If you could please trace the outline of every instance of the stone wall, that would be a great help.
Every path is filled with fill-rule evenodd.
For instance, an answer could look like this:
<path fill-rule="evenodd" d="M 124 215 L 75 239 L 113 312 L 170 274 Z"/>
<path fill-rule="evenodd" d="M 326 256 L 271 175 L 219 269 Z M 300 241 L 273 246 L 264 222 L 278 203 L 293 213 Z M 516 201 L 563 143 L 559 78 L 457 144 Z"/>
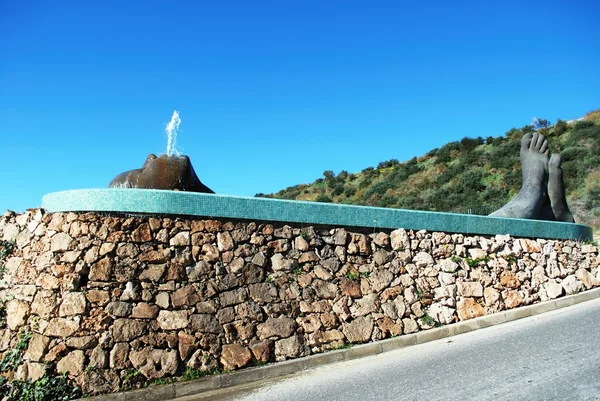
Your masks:
<path fill-rule="evenodd" d="M 5 352 L 17 343 L 19 332 L 33 332 L 22 366 L 13 374 L 18 378 L 38 378 L 46 365 L 60 372 L 65 371 L 89 393 L 105 393 L 127 388 L 135 375 L 153 379 L 182 375 L 187 368 L 198 371 L 229 370 L 305 356 L 351 344 L 380 340 L 579 292 L 600 285 L 597 246 L 570 241 L 519 239 L 501 235 L 490 237 L 402 230 L 366 234 L 339 228 L 274 226 L 266 223 L 143 217 L 112 217 L 89 213 L 46 213 L 38 208 L 23 214 L 6 213 L 0 220 L 0 240 L 14 242 L 14 250 L 1 264 L 5 264 L 0 293 L 6 308 L 6 321 L 0 329 L 0 352 Z"/>

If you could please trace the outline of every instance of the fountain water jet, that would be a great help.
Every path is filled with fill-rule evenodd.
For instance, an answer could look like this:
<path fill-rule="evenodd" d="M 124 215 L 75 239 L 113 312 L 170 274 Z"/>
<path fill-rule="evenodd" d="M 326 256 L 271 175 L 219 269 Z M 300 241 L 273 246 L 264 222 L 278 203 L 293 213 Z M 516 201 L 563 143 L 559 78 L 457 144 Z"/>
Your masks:
<path fill-rule="evenodd" d="M 179 153 L 176 149 L 176 145 L 178 130 L 181 123 L 181 118 L 180 120 L 179 111 L 175 110 L 170 121 L 167 125 L 165 130 L 167 135 L 167 142 L 166 155 L 168 156 L 179 155 Z"/>

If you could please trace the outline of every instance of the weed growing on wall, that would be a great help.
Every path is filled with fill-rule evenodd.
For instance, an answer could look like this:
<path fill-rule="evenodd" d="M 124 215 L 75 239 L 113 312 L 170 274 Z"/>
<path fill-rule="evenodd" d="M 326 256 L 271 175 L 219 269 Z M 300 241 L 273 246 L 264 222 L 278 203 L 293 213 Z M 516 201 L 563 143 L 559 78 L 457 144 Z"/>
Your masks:
<path fill-rule="evenodd" d="M 0 299 L 0 329 L 4 329 L 5 328 L 7 323 L 6 320 L 7 316 L 6 305 L 6 300 L 2 299 Z"/>
<path fill-rule="evenodd" d="M 66 374 L 55 376 L 46 371 L 46 375 L 32 383 L 30 380 L 8 380 L 6 377 L 0 376 L 0 394 L 9 400 L 30 401 L 67 401 L 82 397 L 81 391 L 71 383 Z"/>
<path fill-rule="evenodd" d="M 140 371 L 136 369 L 129 368 L 125 371 L 125 375 L 123 377 L 123 387 L 127 389 L 138 388 L 142 387 L 146 383 L 146 379 Z"/>
<path fill-rule="evenodd" d="M 352 271 L 351 271 L 346 274 L 346 276 L 347 278 L 352 281 L 358 281 L 360 280 L 360 276 L 358 272 Z"/>
<path fill-rule="evenodd" d="M 4 376 L 0 376 L 0 396 L 5 397 L 9 400 L 32 401 L 65 401 L 74 399 L 82 396 L 81 390 L 71 382 L 65 374 L 59 375 L 53 375 L 47 366 L 44 376 L 33 382 L 30 380 L 10 380 Z M 0 361 L 0 372 L 16 371 L 18 366 L 22 364 L 22 357 L 29 344 L 32 334 L 30 331 L 20 330 L 18 340 L 14 347 L 6 351 Z"/>
<path fill-rule="evenodd" d="M 213 370 L 204 370 L 197 368 L 192 368 L 188 367 L 184 372 L 181 381 L 195 380 L 206 376 L 217 375 L 222 373 L 222 371 L 217 369 Z M 262 365 L 259 362 L 257 365 L 258 366 Z"/>
<path fill-rule="evenodd" d="M 14 248 L 14 242 L 2 240 L 0 240 L 0 260 L 4 260 L 10 255 L 11 255 Z"/>
<path fill-rule="evenodd" d="M 14 247 L 14 242 L 7 241 L 3 240 L 0 240 L 0 281 L 3 277 L 5 272 L 5 268 L 4 261 L 12 254 Z"/>
<path fill-rule="evenodd" d="M 421 317 L 421 321 L 426 325 L 428 326 L 435 325 L 435 320 L 429 315 L 427 311 L 425 311 L 423 316 Z"/>
<path fill-rule="evenodd" d="M 32 333 L 21 330 L 19 333 L 19 338 L 17 343 L 14 348 L 9 349 L 4 355 L 0 361 L 0 372 L 5 372 L 11 370 L 15 371 L 20 364 L 21 364 L 24 351 L 27 349 Z"/>
<path fill-rule="evenodd" d="M 481 258 L 474 258 L 476 259 L 466 258 L 465 260 L 470 267 L 472 268 L 476 267 L 482 262 L 489 262 L 489 257 L 483 257 Z"/>

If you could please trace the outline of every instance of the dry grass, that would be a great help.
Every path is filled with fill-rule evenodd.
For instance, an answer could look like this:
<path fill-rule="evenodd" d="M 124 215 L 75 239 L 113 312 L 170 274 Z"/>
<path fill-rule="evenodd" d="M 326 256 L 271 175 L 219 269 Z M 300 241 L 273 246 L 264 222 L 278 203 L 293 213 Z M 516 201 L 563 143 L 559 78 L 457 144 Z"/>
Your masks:
<path fill-rule="evenodd" d="M 584 117 L 583 116 L 584 120 L 595 121 L 599 121 L 600 119 L 600 109 L 599 109 L 588 112 Z"/>

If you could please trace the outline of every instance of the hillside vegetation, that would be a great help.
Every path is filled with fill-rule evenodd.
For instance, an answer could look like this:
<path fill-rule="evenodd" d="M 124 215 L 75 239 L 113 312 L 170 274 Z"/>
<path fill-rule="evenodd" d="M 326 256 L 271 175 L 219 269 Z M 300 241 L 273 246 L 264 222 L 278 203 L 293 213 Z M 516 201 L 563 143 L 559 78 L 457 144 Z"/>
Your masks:
<path fill-rule="evenodd" d="M 527 132 L 537 131 L 547 136 L 552 153 L 560 152 L 563 156 L 563 169 L 569 205 L 578 223 L 587 224 L 596 228 L 600 227 L 600 109 L 587 114 L 583 119 L 571 122 L 559 120 L 553 125 L 543 119 L 519 129 L 513 128 L 500 137 L 467 138 L 449 143 L 424 155 L 402 162 L 394 159 L 382 162 L 375 167 L 368 167 L 357 173 L 325 171 L 322 177 L 312 183 L 292 186 L 273 194 L 256 194 L 260 197 L 365 205 L 420 210 L 481 214 L 488 214 L 505 204 L 519 191 L 521 183 L 521 170 L 519 158 L 520 138 Z"/>

